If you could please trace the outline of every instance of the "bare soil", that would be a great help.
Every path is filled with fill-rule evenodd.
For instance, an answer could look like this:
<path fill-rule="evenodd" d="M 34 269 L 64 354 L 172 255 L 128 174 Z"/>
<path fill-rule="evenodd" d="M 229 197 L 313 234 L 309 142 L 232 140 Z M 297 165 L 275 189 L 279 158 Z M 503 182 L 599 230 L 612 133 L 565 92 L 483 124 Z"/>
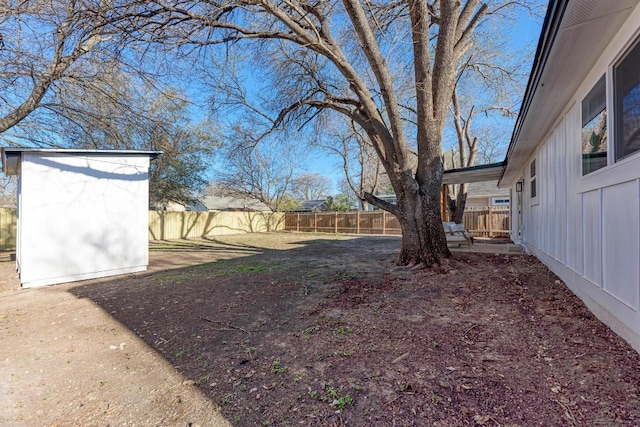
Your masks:
<path fill-rule="evenodd" d="M 530 255 L 507 252 L 504 244 L 475 244 L 470 251 L 456 249 L 452 259 L 434 270 L 414 270 L 396 267 L 392 262 L 400 246 L 398 237 L 360 237 L 299 234 L 255 234 L 202 241 L 153 243 L 149 273 L 21 291 L 0 280 L 0 425 L 223 425 L 217 407 L 232 425 L 323 426 L 427 426 L 640 425 L 640 356 L 598 321 L 557 277 Z"/>

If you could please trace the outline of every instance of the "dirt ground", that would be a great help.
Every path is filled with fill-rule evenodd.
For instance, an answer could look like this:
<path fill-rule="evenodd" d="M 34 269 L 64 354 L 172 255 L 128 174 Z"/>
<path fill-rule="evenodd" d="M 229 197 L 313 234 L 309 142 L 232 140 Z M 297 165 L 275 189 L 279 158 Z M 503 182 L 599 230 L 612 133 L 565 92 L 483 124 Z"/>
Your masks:
<path fill-rule="evenodd" d="M 442 269 L 414 271 L 392 265 L 400 244 L 398 237 L 360 237 L 299 234 L 255 234 L 202 241 L 152 243 L 150 272 L 26 291 L 17 289 L 9 258 L 0 262 L 0 425 L 25 426 L 125 425 L 150 426 L 219 426 L 228 422 L 236 426 L 276 425 L 345 426 L 550 426 L 640 425 L 640 356 L 592 316 L 561 282 L 533 257 L 505 250 L 505 244 L 476 244 L 471 251 L 455 250 L 454 257 Z"/>

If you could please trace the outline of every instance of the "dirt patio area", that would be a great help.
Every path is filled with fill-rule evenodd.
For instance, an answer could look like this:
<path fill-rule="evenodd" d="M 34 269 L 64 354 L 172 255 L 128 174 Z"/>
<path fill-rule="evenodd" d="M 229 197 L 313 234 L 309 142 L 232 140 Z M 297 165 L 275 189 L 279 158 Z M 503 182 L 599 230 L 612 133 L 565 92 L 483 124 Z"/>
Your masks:
<path fill-rule="evenodd" d="M 454 249 L 454 258 L 438 269 L 414 271 L 392 265 L 399 248 L 399 238 L 375 236 L 363 237 L 282 233 L 227 236 L 214 240 L 152 243 L 150 269 L 147 273 L 20 291 L 8 253 L 0 261 L 0 425 L 23 426 L 262 426 L 425 426 L 640 425 L 640 356 L 597 320 L 536 258 L 506 250 L 506 245 L 476 244 L 471 251 Z"/>

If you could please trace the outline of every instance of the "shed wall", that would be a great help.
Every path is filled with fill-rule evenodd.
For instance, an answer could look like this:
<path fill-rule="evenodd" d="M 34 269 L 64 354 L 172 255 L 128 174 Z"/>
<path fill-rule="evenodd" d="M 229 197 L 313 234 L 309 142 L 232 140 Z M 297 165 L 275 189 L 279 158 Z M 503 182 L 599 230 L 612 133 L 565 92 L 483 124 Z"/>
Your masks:
<path fill-rule="evenodd" d="M 145 270 L 148 263 L 148 178 L 149 158 L 145 156 L 65 156 L 53 154 L 23 153 L 19 182 L 18 219 L 18 242 L 17 261 L 23 287 L 32 287 Z"/>
<path fill-rule="evenodd" d="M 613 63 L 619 55 L 640 32 L 640 7 L 637 7 L 593 68 L 574 97 L 520 173 L 524 181 L 522 197 L 523 244 L 563 279 L 568 286 L 582 299 L 597 316 L 640 351 L 640 152 L 614 164 L 610 158 L 609 166 L 583 177 L 581 167 L 581 102 L 591 88 Z M 530 163 L 535 158 L 536 162 L 537 198 L 531 195 Z M 512 237 L 517 236 L 517 230 L 512 228 Z M 512 190 L 515 195 L 515 182 Z"/>

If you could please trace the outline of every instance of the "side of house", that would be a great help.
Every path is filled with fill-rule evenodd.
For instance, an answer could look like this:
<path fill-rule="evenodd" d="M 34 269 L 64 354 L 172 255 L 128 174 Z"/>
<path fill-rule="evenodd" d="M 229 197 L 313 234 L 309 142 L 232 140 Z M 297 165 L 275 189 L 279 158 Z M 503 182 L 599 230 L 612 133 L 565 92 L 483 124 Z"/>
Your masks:
<path fill-rule="evenodd" d="M 566 0 L 550 2 L 531 77 L 509 149 L 500 185 L 511 189 L 512 196 L 512 239 L 522 244 L 555 272 L 585 303 L 599 318 L 640 352 L 640 7 L 637 0 Z"/>

